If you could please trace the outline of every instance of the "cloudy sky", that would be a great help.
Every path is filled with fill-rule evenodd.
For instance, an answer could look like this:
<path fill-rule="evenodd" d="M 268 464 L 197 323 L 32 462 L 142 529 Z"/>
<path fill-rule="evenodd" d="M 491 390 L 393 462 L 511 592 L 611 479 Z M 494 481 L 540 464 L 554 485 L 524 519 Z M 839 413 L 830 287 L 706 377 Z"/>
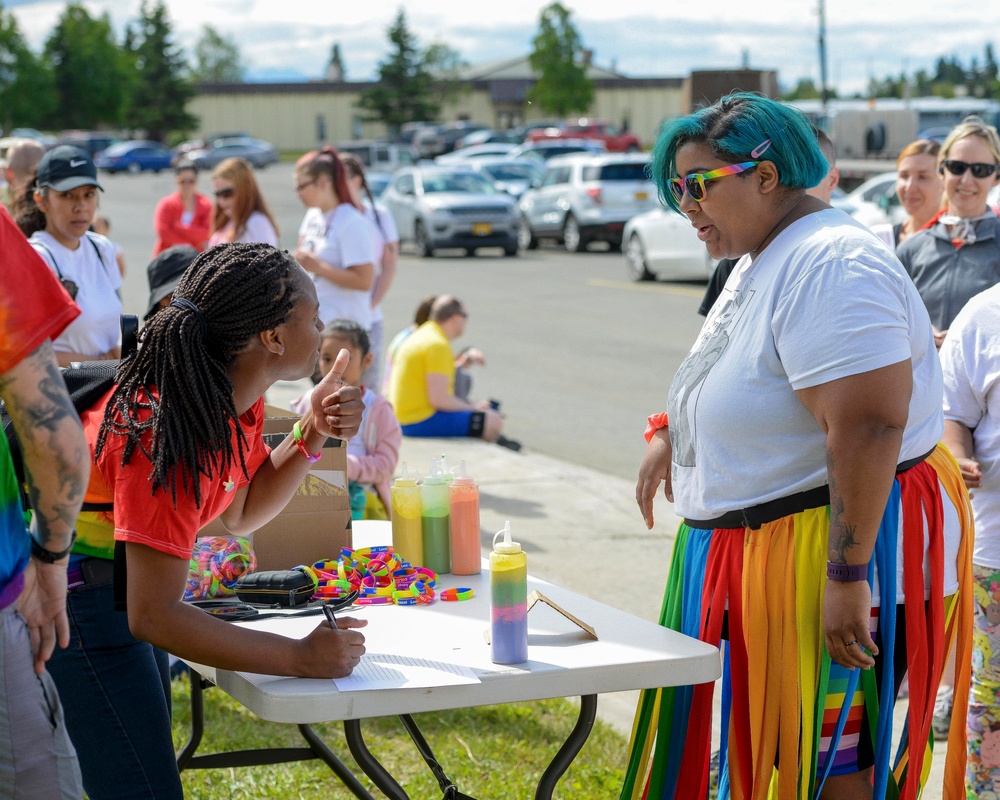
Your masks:
<path fill-rule="evenodd" d="M 321 77 L 334 42 L 340 45 L 349 79 L 371 79 L 387 48 L 386 32 L 401 4 L 422 46 L 441 41 L 459 52 L 469 64 L 529 53 L 540 10 L 546 3 L 539 0 L 418 0 L 402 3 L 397 0 L 167 0 L 177 44 L 191 51 L 204 25 L 211 25 L 238 44 L 251 80 L 295 80 Z M 818 37 L 820 0 L 711 0 L 705 3 L 683 3 L 676 0 L 563 0 L 597 63 L 631 76 L 684 76 L 691 70 L 738 66 L 746 58 L 751 67 L 777 69 L 781 83 L 788 87 L 804 76 L 819 81 Z M 995 0 L 953 0 L 946 5 L 925 0 L 825 0 L 829 78 L 841 94 L 864 90 L 869 76 L 882 77 L 931 67 L 937 57 L 957 55 L 965 66 L 976 56 L 980 61 L 987 41 L 1000 47 L 1000 3 Z M 38 51 L 66 4 L 49 0 L 0 0 L 15 15 L 32 48 Z M 137 17 L 141 0 L 84 0 L 91 13 L 108 13 L 117 31 Z"/>

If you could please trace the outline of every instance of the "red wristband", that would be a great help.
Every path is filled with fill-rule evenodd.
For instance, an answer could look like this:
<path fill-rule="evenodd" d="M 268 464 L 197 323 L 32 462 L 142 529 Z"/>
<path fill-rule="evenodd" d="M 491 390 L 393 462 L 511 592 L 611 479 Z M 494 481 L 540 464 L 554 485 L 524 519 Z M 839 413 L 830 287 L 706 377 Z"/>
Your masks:
<path fill-rule="evenodd" d="M 660 412 L 650 415 L 647 419 L 647 427 L 644 434 L 645 441 L 649 443 L 657 430 L 668 427 L 668 417 L 667 412 Z"/>
<path fill-rule="evenodd" d="M 314 463 L 320 460 L 322 456 L 322 452 L 314 455 L 309 450 L 303 438 L 300 426 L 298 421 L 295 421 L 292 431 L 294 440 L 299 450 L 310 463 Z"/>

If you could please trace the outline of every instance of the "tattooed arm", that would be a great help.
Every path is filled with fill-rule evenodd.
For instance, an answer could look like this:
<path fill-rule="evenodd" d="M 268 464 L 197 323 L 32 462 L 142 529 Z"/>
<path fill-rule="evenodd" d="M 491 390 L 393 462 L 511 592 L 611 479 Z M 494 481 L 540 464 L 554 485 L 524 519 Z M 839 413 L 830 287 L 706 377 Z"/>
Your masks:
<path fill-rule="evenodd" d="M 828 549 L 828 560 L 839 564 L 869 564 L 895 474 L 912 391 L 912 364 L 909 360 L 797 392 L 798 396 L 826 434 L 826 452 L 831 499 Z M 845 646 L 856 640 L 871 653 L 877 652 L 870 631 L 871 592 L 867 581 L 845 582 L 827 580 L 824 594 L 823 625 L 828 651 L 834 660 L 847 667 L 868 667 L 875 662 L 859 645 Z"/>
<path fill-rule="evenodd" d="M 49 551 L 58 552 L 68 547 L 88 483 L 90 464 L 89 448 L 78 417 L 67 394 L 50 344 L 47 340 L 42 346 L 0 376 L 0 390 L 20 443 L 28 479 L 29 495 L 33 510 L 31 532 L 39 544 Z M 65 608 L 67 558 L 50 566 L 32 557 L 25 573 L 25 587 L 18 600 L 19 610 L 28 622 L 37 672 L 41 672 L 57 641 L 64 647 L 68 644 L 69 634 Z"/>

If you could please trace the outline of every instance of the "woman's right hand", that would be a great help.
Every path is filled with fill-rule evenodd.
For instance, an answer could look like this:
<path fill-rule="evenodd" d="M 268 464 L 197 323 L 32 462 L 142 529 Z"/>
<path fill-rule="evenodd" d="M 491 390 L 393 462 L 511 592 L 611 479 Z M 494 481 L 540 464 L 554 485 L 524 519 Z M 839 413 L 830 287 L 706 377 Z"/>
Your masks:
<path fill-rule="evenodd" d="M 673 502 L 673 495 L 671 477 L 672 447 L 670 442 L 668 428 L 664 427 L 656 431 L 651 438 L 641 465 L 636 490 L 636 500 L 648 529 L 652 529 L 654 523 L 653 514 L 653 501 L 660 484 L 664 483 L 664 494 L 668 501 Z"/>
<path fill-rule="evenodd" d="M 337 678 L 349 676 L 357 665 L 365 651 L 365 636 L 356 629 L 368 625 L 368 620 L 349 617 L 337 617 L 337 628 L 332 628 L 329 622 L 325 620 L 305 638 L 300 641 L 302 657 L 300 675 L 304 677 Z"/>
<path fill-rule="evenodd" d="M 982 484 L 982 471 L 979 462 L 971 458 L 967 458 L 955 457 L 960 468 L 961 474 L 967 489 L 981 488 Z"/>

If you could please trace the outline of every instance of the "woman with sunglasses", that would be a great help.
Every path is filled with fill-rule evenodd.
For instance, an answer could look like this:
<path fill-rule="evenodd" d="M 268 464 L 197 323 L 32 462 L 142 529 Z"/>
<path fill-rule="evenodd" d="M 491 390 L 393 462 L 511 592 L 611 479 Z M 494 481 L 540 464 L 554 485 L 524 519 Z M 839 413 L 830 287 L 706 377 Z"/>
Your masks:
<path fill-rule="evenodd" d="M 372 324 L 371 289 L 375 278 L 376 232 L 351 192 L 346 168 L 337 151 L 325 145 L 321 150 L 304 154 L 296 164 L 294 175 L 296 193 L 307 210 L 300 227 L 295 258 L 312 276 L 320 302 L 320 318 L 326 323 L 339 318 L 352 320 L 369 332 Z"/>
<path fill-rule="evenodd" d="M 241 158 L 229 158 L 217 165 L 211 174 L 215 203 L 208 247 L 223 243 L 242 242 L 259 242 L 277 247 L 279 242 L 278 228 L 255 179 L 251 165 Z"/>
<path fill-rule="evenodd" d="M 212 221 L 212 204 L 208 198 L 197 191 L 198 169 L 192 162 L 181 162 L 175 169 L 176 192 L 160 200 L 154 213 L 154 228 L 158 237 L 153 253 L 154 257 L 168 248 L 179 245 L 188 245 L 200 252 L 205 249 L 211 231 Z"/>
<path fill-rule="evenodd" d="M 919 790 L 935 692 L 949 646 L 967 659 L 971 626 L 968 498 L 956 463 L 942 446 L 941 374 L 929 319 L 918 294 L 892 253 L 865 227 L 806 192 L 828 169 L 806 117 L 796 110 L 757 95 L 740 93 L 666 124 L 653 151 L 652 172 L 664 203 L 688 217 L 712 257 L 741 259 L 668 390 L 668 413 L 651 416 L 635 495 L 648 527 L 653 525 L 653 498 L 661 486 L 683 520 L 674 547 L 661 623 L 724 648 L 722 784 L 746 798 L 887 797 L 892 776 L 892 712 L 899 681 L 910 672 L 907 791 Z M 649 690 L 642 694 L 622 798 L 671 798 L 677 784 L 692 787 L 683 796 L 706 797 L 710 764 L 713 683 L 689 689 Z M 960 796 L 964 767 L 964 727 L 959 721 L 951 730 L 946 796 Z"/>
<path fill-rule="evenodd" d="M 897 255 L 916 285 L 934 326 L 936 346 L 940 348 L 956 315 L 972 297 L 1000 282 L 1000 220 L 987 204 L 988 193 L 1000 180 L 1000 139 L 995 128 L 976 117 L 968 117 L 951 131 L 942 146 L 938 158 L 938 169 L 943 179 L 944 207 L 929 225 L 904 241 L 897 250 Z"/>
<path fill-rule="evenodd" d="M 60 367 L 75 361 L 118 359 L 119 355 L 122 277 L 117 264 L 114 245 L 105 237 L 90 231 L 98 205 L 98 192 L 103 190 L 97 179 L 97 170 L 89 154 L 80 148 L 65 145 L 49 150 L 39 164 L 32 201 L 35 206 L 27 212 L 34 222 L 29 242 L 57 276 L 67 292 L 80 308 L 81 314 L 52 344 Z"/>

